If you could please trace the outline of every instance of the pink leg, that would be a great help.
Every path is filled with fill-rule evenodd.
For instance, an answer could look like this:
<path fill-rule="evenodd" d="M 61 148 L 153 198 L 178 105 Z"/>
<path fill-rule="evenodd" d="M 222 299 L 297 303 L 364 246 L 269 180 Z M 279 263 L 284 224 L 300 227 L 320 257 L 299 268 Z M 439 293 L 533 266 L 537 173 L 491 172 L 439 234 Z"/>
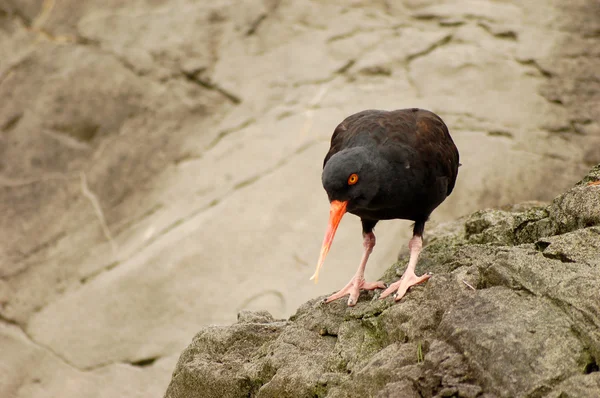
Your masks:
<path fill-rule="evenodd" d="M 415 276 L 415 269 L 422 246 L 422 236 L 414 235 L 409 242 L 410 258 L 407 268 L 399 281 L 392 284 L 381 294 L 380 298 L 384 298 L 396 291 L 395 298 L 396 301 L 400 300 L 405 294 L 410 287 L 427 281 L 431 277 L 431 273 L 428 273 L 419 277 Z"/>
<path fill-rule="evenodd" d="M 328 297 L 325 302 L 328 303 L 349 294 L 350 296 L 348 300 L 348 306 L 352 306 L 356 305 L 361 290 L 385 289 L 385 284 L 381 281 L 369 283 L 364 280 L 364 273 L 368 259 L 372 251 L 376 241 L 375 236 L 372 232 L 366 234 L 362 234 L 364 238 L 363 242 L 364 250 L 360 265 L 356 273 L 347 285 L 338 292 Z"/>

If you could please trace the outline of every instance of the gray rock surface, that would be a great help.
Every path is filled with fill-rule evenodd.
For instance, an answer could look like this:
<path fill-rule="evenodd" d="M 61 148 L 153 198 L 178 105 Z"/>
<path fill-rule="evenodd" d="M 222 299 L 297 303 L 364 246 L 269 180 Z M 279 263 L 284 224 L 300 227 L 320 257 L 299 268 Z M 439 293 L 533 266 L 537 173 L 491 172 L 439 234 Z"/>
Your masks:
<path fill-rule="evenodd" d="M 241 312 L 235 325 L 207 327 L 201 330 L 181 355 L 164 398 L 258 397 L 597 397 L 600 393 L 600 303 L 597 296 L 600 283 L 600 185 L 586 185 L 589 180 L 600 180 L 600 163 L 581 183 L 558 197 L 548 206 L 523 206 L 504 211 L 479 211 L 442 229 L 424 249 L 419 266 L 421 272 L 433 271 L 434 275 L 425 285 L 414 288 L 398 303 L 378 299 L 377 293 L 363 293 L 356 307 L 347 307 L 343 299 L 324 305 L 322 297 L 307 302 L 288 320 L 276 320 L 266 312 Z M 409 258 L 405 256 L 385 273 L 384 280 L 390 282 L 398 278 Z"/>
<path fill-rule="evenodd" d="M 161 395 L 168 383 L 173 362 L 202 324 L 230 324 L 241 309 L 266 309 L 277 318 L 289 317 L 305 300 L 339 289 L 351 276 L 361 255 L 360 223 L 352 216 L 343 221 L 318 286 L 309 281 L 327 219 L 327 202 L 320 184 L 320 167 L 333 127 L 348 114 L 367 108 L 425 107 L 439 113 L 447 122 L 460 149 L 462 165 L 456 191 L 434 214 L 430 226 L 487 207 L 498 207 L 526 200 L 548 201 L 571 186 L 600 158 L 599 7 L 596 0 L 561 1 L 415 0 L 396 2 L 374 1 L 199 1 L 0 0 L 0 340 L 0 380 L 0 397 L 38 398 L 69 385 L 67 398 L 92 390 L 99 396 Z M 378 245 L 367 270 L 367 278 L 377 278 L 405 247 L 410 230 L 408 223 L 396 221 L 378 225 Z M 548 243 L 556 231 L 574 231 L 595 218 L 579 218 L 560 212 L 560 220 L 537 214 L 541 222 L 523 226 L 523 234 L 532 228 Z M 473 225 L 469 240 L 512 242 L 517 238 L 492 232 L 517 221 L 501 212 Z M 568 241 L 549 245 L 547 255 L 560 256 Z M 568 252 L 575 262 L 594 253 Z M 126 374 L 132 381 L 126 386 L 119 377 Z M 557 208 L 572 208 L 571 198 Z M 594 237 L 573 235 L 573 242 Z"/>

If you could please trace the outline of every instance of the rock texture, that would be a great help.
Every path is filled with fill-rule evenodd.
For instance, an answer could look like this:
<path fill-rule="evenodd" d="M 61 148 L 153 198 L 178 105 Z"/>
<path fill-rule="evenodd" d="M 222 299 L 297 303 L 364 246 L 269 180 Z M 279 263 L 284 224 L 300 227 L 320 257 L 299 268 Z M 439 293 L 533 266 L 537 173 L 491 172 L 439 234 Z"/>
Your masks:
<path fill-rule="evenodd" d="M 433 270 L 434 276 L 426 285 L 415 288 L 399 303 L 379 299 L 371 292 L 362 294 L 356 307 L 348 308 L 342 299 L 327 305 L 319 298 L 307 302 L 288 320 L 275 320 L 268 312 L 240 312 L 236 325 L 204 327 L 181 356 L 164 398 L 226 397 L 597 397 L 600 392 L 600 303 L 597 296 L 600 283 L 600 185 L 588 185 L 588 181 L 600 181 L 600 168 L 598 164 L 584 180 L 546 206 L 528 204 L 505 210 L 484 210 L 440 228 L 424 251 L 419 266 L 421 272 Z M 400 275 L 408 258 L 404 257 L 386 272 L 384 280 L 389 283 Z"/>
<path fill-rule="evenodd" d="M 161 394 L 168 384 L 171 365 L 201 325 L 232 323 L 238 310 L 265 309 L 279 318 L 287 317 L 308 299 L 338 289 L 353 273 L 361 252 L 359 220 L 349 217 L 342 223 L 319 286 L 308 282 L 326 223 L 327 202 L 320 184 L 320 166 L 334 126 L 348 114 L 367 108 L 427 107 L 440 114 L 447 122 L 460 149 L 462 165 L 455 193 L 434 215 L 432 223 L 450 220 L 481 208 L 496 207 L 526 200 L 549 200 L 575 183 L 600 157 L 599 7 L 597 0 L 503 1 L 479 0 L 334 1 L 54 0 L 0 0 L 0 335 L 0 397 L 37 398 L 68 385 L 70 395 L 127 396 Z M 367 270 L 367 278 L 378 277 L 406 244 L 409 223 L 391 222 L 378 225 L 378 245 Z M 491 236 L 491 231 L 474 233 L 475 240 Z M 118 375 L 126 374 L 133 381 L 125 386 Z"/>

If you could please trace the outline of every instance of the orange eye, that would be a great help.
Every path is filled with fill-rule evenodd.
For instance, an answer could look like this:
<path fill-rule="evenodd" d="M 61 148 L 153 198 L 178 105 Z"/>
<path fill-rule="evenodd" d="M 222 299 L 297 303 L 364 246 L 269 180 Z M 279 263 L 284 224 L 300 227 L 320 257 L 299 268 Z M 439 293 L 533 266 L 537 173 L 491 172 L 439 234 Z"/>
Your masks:
<path fill-rule="evenodd" d="M 353 185 L 357 183 L 358 181 L 358 175 L 354 173 L 350 175 L 348 179 L 348 185 Z"/>

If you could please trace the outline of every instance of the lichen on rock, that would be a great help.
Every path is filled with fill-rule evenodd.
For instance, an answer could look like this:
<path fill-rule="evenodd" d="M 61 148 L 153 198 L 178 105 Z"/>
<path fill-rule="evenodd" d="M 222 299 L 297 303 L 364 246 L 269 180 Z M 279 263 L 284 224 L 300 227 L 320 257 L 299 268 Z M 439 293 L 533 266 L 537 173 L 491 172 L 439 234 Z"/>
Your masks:
<path fill-rule="evenodd" d="M 600 186 L 586 184 L 600 177 L 599 164 L 581 182 L 546 206 L 531 203 L 502 210 L 484 210 L 439 228 L 423 252 L 418 268 L 435 272 L 426 285 L 413 288 L 400 303 L 378 299 L 377 294 L 364 293 L 355 308 L 347 307 L 343 299 L 326 305 L 320 297 L 307 302 L 288 320 L 275 320 L 267 313 L 242 312 L 235 325 L 204 328 L 181 355 L 165 398 L 220 397 L 479 397 L 558 396 L 597 397 L 600 390 L 600 302 L 598 294 L 600 283 Z M 382 277 L 387 283 L 397 278 L 407 259 L 401 257 Z"/>

